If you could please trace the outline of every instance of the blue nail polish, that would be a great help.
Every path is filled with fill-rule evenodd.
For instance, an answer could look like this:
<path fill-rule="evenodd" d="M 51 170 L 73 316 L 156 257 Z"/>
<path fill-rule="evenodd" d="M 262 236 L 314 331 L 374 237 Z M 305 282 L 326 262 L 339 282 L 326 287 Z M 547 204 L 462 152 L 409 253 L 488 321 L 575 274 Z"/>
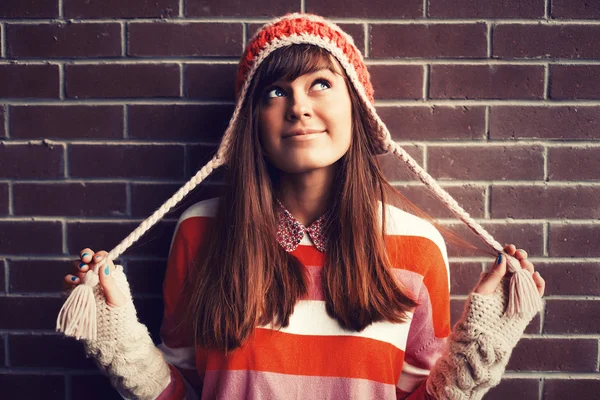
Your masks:
<path fill-rule="evenodd" d="M 90 255 L 86 252 L 82 254 L 81 257 L 82 259 L 88 255 Z"/>
<path fill-rule="evenodd" d="M 104 273 L 105 275 L 109 275 L 110 271 L 110 268 L 108 264 L 105 266 Z"/>
<path fill-rule="evenodd" d="M 82 268 L 88 264 L 82 262 L 82 263 L 79 264 L 79 268 Z"/>
<path fill-rule="evenodd" d="M 500 252 L 498 255 L 497 264 L 500 264 L 502 261 L 502 255 Z"/>
<path fill-rule="evenodd" d="M 77 277 L 73 276 L 72 275 L 71 279 L 73 282 L 77 280 Z"/>
<path fill-rule="evenodd" d="M 101 259 L 101 256 L 99 255 L 94 258 L 97 260 Z"/>

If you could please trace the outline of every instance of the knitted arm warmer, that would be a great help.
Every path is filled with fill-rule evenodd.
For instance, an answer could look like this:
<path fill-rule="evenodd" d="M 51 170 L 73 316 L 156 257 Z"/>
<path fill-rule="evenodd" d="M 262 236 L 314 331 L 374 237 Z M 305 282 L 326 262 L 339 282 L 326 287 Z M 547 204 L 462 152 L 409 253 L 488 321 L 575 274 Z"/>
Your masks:
<path fill-rule="evenodd" d="M 97 340 L 84 340 L 85 351 L 87 355 L 94 358 L 96 362 L 104 372 L 108 374 L 112 384 L 124 398 L 131 399 L 152 400 L 162 393 L 171 381 L 169 364 L 165 361 L 162 353 L 154 344 L 145 325 L 138 322 L 137 315 L 132 299 L 128 282 L 121 266 L 117 266 L 112 273 L 117 284 L 127 299 L 127 303 L 118 307 L 107 305 L 105 297 L 99 284 L 93 288 L 97 306 Z"/>
<path fill-rule="evenodd" d="M 488 390 L 499 383 L 513 349 L 519 340 L 524 330 L 536 313 L 509 317 L 504 316 L 508 297 L 508 280 L 504 279 L 492 295 L 471 294 L 465 303 L 465 311 L 451 333 L 446 350 L 434 366 L 427 381 L 427 390 L 436 400 L 480 400 Z"/>

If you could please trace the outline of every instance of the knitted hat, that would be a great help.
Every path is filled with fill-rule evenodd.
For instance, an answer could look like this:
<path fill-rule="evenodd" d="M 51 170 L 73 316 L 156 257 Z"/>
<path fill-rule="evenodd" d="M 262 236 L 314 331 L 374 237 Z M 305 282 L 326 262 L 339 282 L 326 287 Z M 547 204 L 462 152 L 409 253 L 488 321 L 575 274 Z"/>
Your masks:
<path fill-rule="evenodd" d="M 316 15 L 295 13 L 274 20 L 266 24 L 254 35 L 243 54 L 239 64 L 236 82 L 236 104 L 234 112 L 215 156 L 193 177 L 156 211 L 109 253 L 108 257 L 113 260 L 118 257 L 186 196 L 192 190 L 217 168 L 227 162 L 227 152 L 249 86 L 259 66 L 272 52 L 283 47 L 298 44 L 310 44 L 325 49 L 335 57 L 344 70 L 377 127 L 373 133 L 378 140 L 380 154 L 391 152 L 404 162 L 437 197 L 491 247 L 498 252 L 503 252 L 503 247 L 492 237 L 424 170 L 415 161 L 408 153 L 393 141 L 387 128 L 378 115 L 374 106 L 373 88 L 362 55 L 354 43 L 353 39 L 336 25 Z M 83 283 L 75 288 L 59 313 L 56 329 L 77 338 L 96 338 L 95 308 L 94 297 L 92 288 L 99 282 L 97 271 L 89 271 L 83 279 Z M 514 258 L 508 256 L 508 270 L 513 273 L 507 314 L 511 315 L 522 312 L 539 311 L 543 306 L 530 273 L 522 268 Z"/>

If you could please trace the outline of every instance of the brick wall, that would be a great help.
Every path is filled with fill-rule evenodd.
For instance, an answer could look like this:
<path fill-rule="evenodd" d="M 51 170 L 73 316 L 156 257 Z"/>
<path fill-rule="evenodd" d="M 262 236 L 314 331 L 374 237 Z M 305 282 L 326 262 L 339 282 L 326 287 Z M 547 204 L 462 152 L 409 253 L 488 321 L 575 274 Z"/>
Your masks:
<path fill-rule="evenodd" d="M 394 135 L 451 193 L 502 242 L 513 242 L 526 249 L 548 283 L 545 311 L 533 321 L 511 359 L 505 379 L 485 399 L 595 399 L 599 390 L 600 280 L 600 3 L 592 0 L 402 0 L 203 1 L 199 0 L 3 0 L 0 4 L 1 51 L 0 68 L 0 386 L 5 398 L 48 399 L 118 399 L 77 343 L 52 332 L 61 303 L 61 278 L 70 269 L 68 262 L 83 247 L 110 249 L 202 166 L 214 149 L 232 111 L 234 67 L 249 36 L 271 16 L 302 10 L 330 16 L 354 37 L 370 66 L 379 112 Z M 161 316 L 160 290 L 169 243 L 177 217 L 188 205 L 219 192 L 219 173 L 135 244 L 122 259 L 135 292 L 137 310 L 156 338 Z M 491 258 L 458 246 L 450 246 L 454 319 L 460 312 L 464 299 Z M 467 239 L 466 229 L 431 200 L 395 160 L 382 157 L 388 175 L 412 200 Z"/>

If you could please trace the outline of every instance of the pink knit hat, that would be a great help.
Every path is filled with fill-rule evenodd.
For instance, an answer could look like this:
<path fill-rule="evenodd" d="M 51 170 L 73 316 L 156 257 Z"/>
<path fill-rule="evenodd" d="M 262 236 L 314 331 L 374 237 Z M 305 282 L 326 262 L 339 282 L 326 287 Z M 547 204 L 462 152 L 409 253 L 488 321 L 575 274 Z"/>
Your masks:
<path fill-rule="evenodd" d="M 373 89 L 362 55 L 354 43 L 353 39 L 336 25 L 318 16 L 309 14 L 293 13 L 274 20 L 266 24 L 254 35 L 243 54 L 239 64 L 236 82 L 236 107 L 216 154 L 204 167 L 146 220 L 109 253 L 108 257 L 113 261 L 117 258 L 217 168 L 227 163 L 227 151 L 249 86 L 258 68 L 268 55 L 280 48 L 296 44 L 310 44 L 325 49 L 335 57 L 342 67 L 377 126 L 377 131 L 372 133 L 378 138 L 380 154 L 391 152 L 406 164 L 432 192 L 441 201 L 451 210 L 491 247 L 498 252 L 503 252 L 503 247 L 452 198 L 408 153 L 393 141 L 387 128 L 376 112 L 374 105 Z M 57 321 L 57 330 L 79 339 L 96 337 L 95 305 L 92 288 L 99 282 L 97 271 L 89 271 L 83 279 L 83 283 L 76 287 L 61 309 Z M 509 301 L 507 314 L 511 315 L 522 312 L 540 311 L 542 303 L 530 273 L 522 268 L 514 258 L 508 256 L 508 270 L 513 273 L 511 280 Z"/>

